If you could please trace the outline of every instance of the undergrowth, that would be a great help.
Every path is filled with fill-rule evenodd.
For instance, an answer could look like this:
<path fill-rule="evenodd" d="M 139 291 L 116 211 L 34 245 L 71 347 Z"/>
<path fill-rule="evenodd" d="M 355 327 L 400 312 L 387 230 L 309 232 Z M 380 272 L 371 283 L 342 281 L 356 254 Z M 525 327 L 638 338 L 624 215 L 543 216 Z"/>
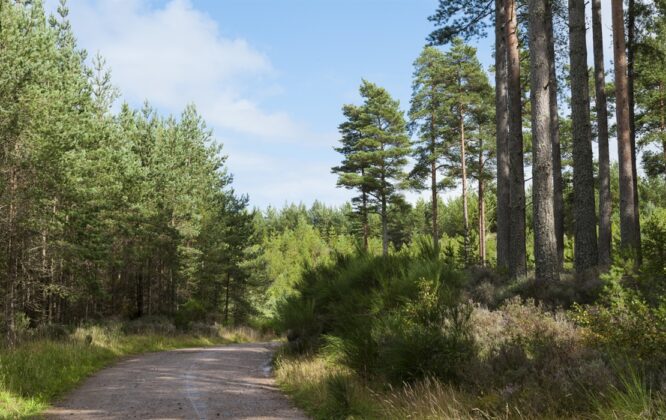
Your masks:
<path fill-rule="evenodd" d="M 426 248 L 420 255 L 394 255 L 379 258 L 366 254 L 340 257 L 336 262 L 306 270 L 293 295 L 279 306 L 279 328 L 286 332 L 290 341 L 277 366 L 279 385 L 316 418 L 666 418 L 666 301 L 658 286 L 664 277 L 657 270 L 635 272 L 629 262 L 602 275 L 565 276 L 563 281 L 546 286 L 525 278 L 510 283 L 488 270 L 464 270 Z"/>
<path fill-rule="evenodd" d="M 566 414 L 542 411 L 538 401 L 522 401 L 518 404 L 496 404 L 502 397 L 498 390 L 485 394 L 475 394 L 431 377 L 394 387 L 375 381 L 368 381 L 347 368 L 322 356 L 295 357 L 283 353 L 276 361 L 276 378 L 281 389 L 290 396 L 298 406 L 315 419 L 454 419 L 458 420 L 487 419 L 585 419 L 593 420 L 619 419 L 666 419 L 666 399 L 651 392 L 637 372 L 628 372 L 622 376 L 619 384 L 610 388 L 608 392 L 602 395 L 587 394 L 590 404 L 589 409 Z"/>

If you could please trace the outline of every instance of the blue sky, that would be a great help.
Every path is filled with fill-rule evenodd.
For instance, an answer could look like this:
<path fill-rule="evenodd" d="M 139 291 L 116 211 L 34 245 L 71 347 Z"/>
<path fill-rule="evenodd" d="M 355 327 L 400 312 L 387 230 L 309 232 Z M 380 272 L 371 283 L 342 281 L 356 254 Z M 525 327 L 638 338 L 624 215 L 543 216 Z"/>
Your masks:
<path fill-rule="evenodd" d="M 335 177 L 329 171 L 341 158 L 332 148 L 337 144 L 337 127 L 341 120 L 340 108 L 345 103 L 359 101 L 357 89 L 363 77 L 387 88 L 407 109 L 411 87 L 412 65 L 433 26 L 426 18 L 436 10 L 437 0 L 70 0 L 72 26 L 80 44 L 92 54 L 98 52 L 108 60 L 116 86 L 122 91 L 124 100 L 137 107 L 146 99 L 164 114 L 177 113 L 189 102 L 195 103 L 229 156 L 228 167 L 235 177 L 234 186 L 238 192 L 249 194 L 251 205 L 263 208 L 269 205 L 280 206 L 287 202 L 310 203 L 317 199 L 329 204 L 340 204 L 350 198 L 350 192 L 335 188 Z M 488 68 L 492 62 L 491 50 L 493 38 L 476 42 L 482 63 Z M 47 6 L 52 9 L 57 0 L 47 0 Z"/>

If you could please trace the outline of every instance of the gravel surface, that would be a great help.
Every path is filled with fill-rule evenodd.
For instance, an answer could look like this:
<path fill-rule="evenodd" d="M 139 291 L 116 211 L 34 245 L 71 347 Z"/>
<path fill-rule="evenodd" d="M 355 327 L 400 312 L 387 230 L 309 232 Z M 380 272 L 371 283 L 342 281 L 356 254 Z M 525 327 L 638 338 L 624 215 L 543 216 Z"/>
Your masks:
<path fill-rule="evenodd" d="M 211 419 L 226 418 L 249 419 L 306 419 L 276 387 L 270 373 L 269 363 L 275 345 L 268 343 L 253 343 L 210 348 L 199 348 L 148 354 L 130 358 L 102 371 L 85 381 L 83 385 L 44 414 L 48 419 Z"/>

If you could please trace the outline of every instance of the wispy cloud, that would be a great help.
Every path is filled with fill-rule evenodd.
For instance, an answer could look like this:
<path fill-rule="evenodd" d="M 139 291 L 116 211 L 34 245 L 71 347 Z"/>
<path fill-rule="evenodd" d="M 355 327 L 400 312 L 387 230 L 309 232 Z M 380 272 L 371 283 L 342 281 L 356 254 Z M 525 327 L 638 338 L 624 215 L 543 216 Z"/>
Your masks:
<path fill-rule="evenodd" d="M 335 190 L 335 180 L 330 174 L 332 147 L 337 141 L 337 132 L 320 132 L 283 109 L 269 108 L 264 102 L 267 98 L 289 94 L 279 82 L 281 72 L 275 69 L 269 57 L 242 38 L 225 36 L 217 21 L 201 10 L 190 0 L 169 0 L 160 4 L 149 0 L 77 0 L 70 2 L 70 18 L 80 46 L 92 53 L 100 52 L 111 68 L 113 81 L 121 90 L 123 99 L 136 106 L 147 100 L 161 111 L 177 114 L 189 103 L 194 103 L 215 133 L 217 138 L 225 144 L 225 153 L 229 154 L 228 164 L 235 177 L 235 186 L 240 193 L 249 193 L 253 204 L 263 206 L 270 204 L 279 205 L 286 201 L 312 201 L 317 197 L 333 203 L 342 203 L 346 198 L 345 191 Z M 47 8 L 54 11 L 58 0 L 46 0 Z"/>
<path fill-rule="evenodd" d="M 72 3 L 71 14 L 75 29 L 82 46 L 93 52 L 99 51 L 111 65 L 114 82 L 121 87 L 125 99 L 133 103 L 139 103 L 146 99 L 158 107 L 176 112 L 189 102 L 195 102 L 203 114 L 214 127 L 269 138 L 283 139 L 302 135 L 306 129 L 285 112 L 263 110 L 261 105 L 251 100 L 248 92 L 260 86 L 279 92 L 281 88 L 271 85 L 275 72 L 269 58 L 240 38 L 229 38 L 222 36 L 217 24 L 211 17 L 195 8 L 190 0 L 171 0 L 163 8 L 151 9 L 147 0 L 85 0 Z"/>

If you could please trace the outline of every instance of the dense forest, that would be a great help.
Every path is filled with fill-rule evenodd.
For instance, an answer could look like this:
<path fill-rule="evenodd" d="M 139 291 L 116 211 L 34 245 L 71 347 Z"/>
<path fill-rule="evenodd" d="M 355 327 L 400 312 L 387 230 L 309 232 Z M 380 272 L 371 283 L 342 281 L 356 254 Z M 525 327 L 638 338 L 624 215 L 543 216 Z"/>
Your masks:
<path fill-rule="evenodd" d="M 666 413 L 666 7 L 663 0 L 592 0 L 589 10 L 584 0 L 440 0 L 430 19 L 434 28 L 415 58 L 410 104 L 401 104 L 384 88 L 364 78 L 359 86 L 359 103 L 342 105 L 339 129 L 339 164 L 330 169 L 354 198 L 342 206 L 291 204 L 281 208 L 251 209 L 248 196 L 235 191 L 223 149 L 193 103 L 177 115 L 162 115 L 147 102 L 138 110 L 122 102 L 103 56 L 91 57 L 77 45 L 63 0 L 54 15 L 47 14 L 41 1 L 0 0 L 0 288 L 3 300 L 0 321 L 4 346 L 14 346 L 44 326 L 101 323 L 114 319 L 167 319 L 182 330 L 194 323 L 248 325 L 286 335 L 288 342 L 277 364 L 278 381 L 302 405 L 318 418 L 461 418 L 530 417 L 657 418 Z M 494 67 L 484 69 L 471 42 L 494 39 Z M 602 7 L 612 10 L 612 39 L 603 38 Z M 613 45 L 613 57 L 604 57 L 604 45 Z M 585 44 L 588 26 L 592 33 L 592 49 Z"/>

